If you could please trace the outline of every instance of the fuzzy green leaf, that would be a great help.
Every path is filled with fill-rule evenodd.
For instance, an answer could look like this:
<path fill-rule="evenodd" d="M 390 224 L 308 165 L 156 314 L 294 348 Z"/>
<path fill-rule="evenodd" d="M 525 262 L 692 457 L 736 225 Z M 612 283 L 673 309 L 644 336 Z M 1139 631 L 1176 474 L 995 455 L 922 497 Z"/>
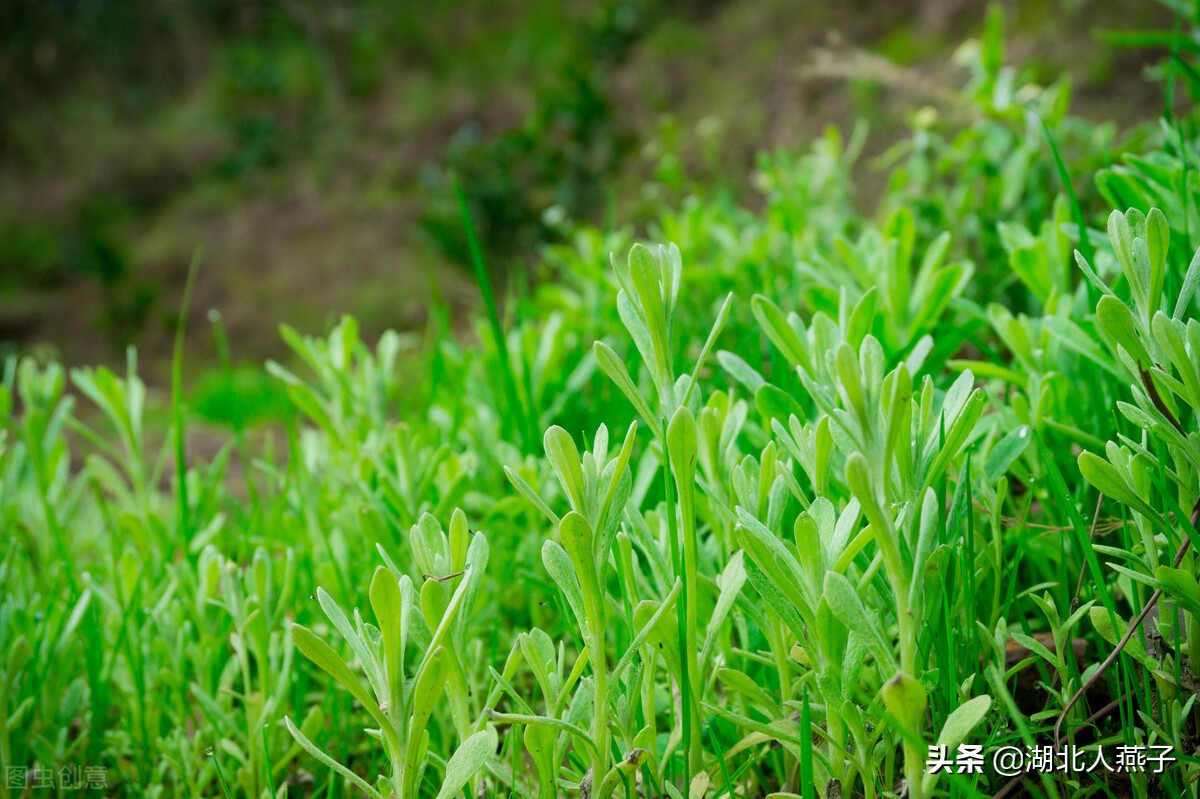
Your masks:
<path fill-rule="evenodd" d="M 581 630 L 587 630 L 587 617 L 584 611 L 583 594 L 570 557 L 565 549 L 554 540 L 547 540 L 542 547 L 543 564 L 571 609 Z"/>
<path fill-rule="evenodd" d="M 459 793 L 467 783 L 496 751 L 498 739 L 495 729 L 489 726 L 465 739 L 446 764 L 445 777 L 436 799 L 449 799 Z"/>
<path fill-rule="evenodd" d="M 906 735 L 919 735 L 924 727 L 924 719 L 927 707 L 927 697 L 925 689 L 917 679 L 903 672 L 899 672 L 883 686 L 882 693 L 885 706 L 890 716 Z"/>
<path fill-rule="evenodd" d="M 371 605 L 382 635 L 386 683 L 388 688 L 388 700 L 394 712 L 398 711 L 403 697 L 403 656 L 401 636 L 402 614 L 402 598 L 397 578 L 385 567 L 379 566 L 374 573 L 369 591 Z"/>

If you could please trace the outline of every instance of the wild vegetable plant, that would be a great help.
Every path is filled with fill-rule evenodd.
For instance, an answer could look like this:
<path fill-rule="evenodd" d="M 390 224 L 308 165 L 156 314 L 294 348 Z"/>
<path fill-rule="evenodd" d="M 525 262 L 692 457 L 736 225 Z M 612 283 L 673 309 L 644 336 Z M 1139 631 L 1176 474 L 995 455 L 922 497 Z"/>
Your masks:
<path fill-rule="evenodd" d="M 681 255 L 677 247 L 662 248 L 656 253 L 636 244 L 630 251 L 626 269 L 613 265 L 621 287 L 617 294 L 617 309 L 648 371 L 657 401 L 655 408 L 648 404 L 628 373 L 627 367 L 607 344 L 596 342 L 595 349 L 600 368 L 610 377 L 654 433 L 664 468 L 671 563 L 682 582 L 682 595 L 678 615 L 682 730 L 687 774 L 701 770 L 702 743 L 697 686 L 704 684 L 699 669 L 699 640 L 698 595 L 700 588 L 697 558 L 698 537 L 695 495 L 695 471 L 697 467 L 697 430 L 692 406 L 698 407 L 697 379 L 728 317 L 733 297 L 727 296 L 690 372 L 677 376 L 672 339 L 682 268 Z M 672 489 L 678 498 L 678 516 L 671 502 Z"/>
<path fill-rule="evenodd" d="M 214 759 L 226 759 L 221 777 L 251 796 L 273 795 L 285 775 L 285 769 L 297 752 L 288 752 L 281 739 L 287 737 L 275 722 L 279 707 L 285 706 L 293 672 L 294 646 L 283 619 L 294 598 L 296 558 L 290 550 L 283 559 L 283 575 L 275 575 L 275 564 L 264 549 L 257 548 L 247 569 L 225 560 L 211 544 L 200 554 L 194 584 L 186 571 L 181 582 L 193 597 L 193 618 L 203 628 L 212 625 L 211 635 L 224 632 L 226 618 L 231 625 L 227 635 L 233 656 L 224 669 L 219 663 L 205 663 L 208 653 L 194 652 L 194 657 L 209 668 L 201 667 L 189 689 L 220 738 L 211 744 Z M 306 715 L 303 726 L 311 730 L 324 719 L 316 707 Z M 238 696 L 241 707 L 237 708 L 228 698 Z"/>
<path fill-rule="evenodd" d="M 371 797 L 415 797 L 431 762 L 430 753 L 434 740 L 429 723 L 444 693 L 448 694 L 459 743 L 442 769 L 440 796 L 449 797 L 459 792 L 496 749 L 496 732 L 489 726 L 467 735 L 473 723 L 466 701 L 469 687 L 465 685 L 463 635 L 457 619 L 470 614 L 487 561 L 487 541 L 479 532 L 469 538 L 465 517 L 456 513 L 447 537 L 432 519 L 414 528 L 413 535 L 425 548 L 426 564 L 459 568 L 454 574 L 428 575 L 419 592 L 409 577 L 382 565 L 375 569 L 368 593 L 377 624 L 365 623 L 356 608 L 352 622 L 333 598 L 320 588 L 316 597 L 330 622 L 355 655 L 347 660 L 308 627 L 297 624 L 291 630 L 297 648 L 352 695 L 378 726 L 369 732 L 383 747 L 389 770 L 377 780 L 366 780 L 322 750 L 288 717 L 283 722 L 305 751 Z M 420 655 L 410 674 L 407 660 L 410 644 Z M 364 672 L 369 688 L 365 687 L 351 665 L 355 663 Z"/>
<path fill-rule="evenodd" d="M 581 789 L 597 796 L 610 794 L 621 773 L 640 766 L 641 751 L 631 739 L 620 742 L 627 750 L 624 762 L 612 765 L 610 725 L 618 679 L 629 666 L 635 647 L 615 664 L 610 664 L 608 642 L 611 611 L 607 586 L 612 575 L 614 543 L 633 483 L 629 470 L 637 425 L 630 426 L 621 448 L 609 456 L 608 428 L 601 426 L 595 436 L 592 449 L 581 456 L 571 436 L 562 428 L 552 427 L 544 435 L 547 458 L 571 509 L 561 517 L 513 471 L 507 471 L 510 480 L 557 527 L 558 539 L 547 539 L 542 549 L 543 562 L 572 615 L 584 643 L 579 662 L 587 664 L 591 679 L 580 687 L 591 695 L 590 728 L 582 737 L 591 756 L 588 770 L 580 779 Z M 519 717 L 492 713 L 492 718 L 527 723 L 526 744 L 542 769 L 544 751 L 556 745 L 548 730 L 563 728 L 573 732 L 579 728 L 553 715 Z M 536 674 L 548 664 L 545 647 L 536 655 L 525 649 L 525 642 L 543 639 L 522 639 L 523 655 Z M 564 696 L 541 677 L 539 682 L 551 708 L 561 707 Z M 652 627 L 642 629 L 642 636 L 650 634 Z"/>
<path fill-rule="evenodd" d="M 863 746 L 863 721 L 855 711 L 848 731 L 842 708 L 859 688 L 863 658 L 871 651 L 886 719 L 904 750 L 904 778 L 910 794 L 921 797 L 928 698 L 922 680 L 928 668 L 919 643 L 928 606 L 940 603 L 941 573 L 949 545 L 935 489 L 973 431 L 983 409 L 983 395 L 966 371 L 939 396 L 931 376 L 914 385 L 912 371 L 922 368 L 923 351 L 885 372 L 885 350 L 861 322 L 871 317 L 859 313 L 867 297 L 842 316 L 842 326 L 818 313 L 810 330 L 784 314 L 768 300 L 758 297 L 755 310 L 769 337 L 787 356 L 815 405 L 816 422 L 803 422 L 794 412 L 786 422 L 772 418 L 773 430 L 806 473 L 807 490 L 797 484 L 796 498 L 809 506 L 795 519 L 793 551 L 780 541 L 781 512 L 759 518 L 753 509 L 739 508 L 739 538 L 752 561 L 751 580 L 770 607 L 786 623 L 815 672 L 815 685 L 826 709 L 832 744 L 816 769 L 843 785 L 847 735 Z M 881 570 L 890 591 L 880 595 L 872 575 Z M 895 636 L 889 627 L 886 609 L 894 614 Z"/>
<path fill-rule="evenodd" d="M 983 42 L 963 49 L 968 84 L 915 115 L 912 135 L 878 162 L 857 164 L 868 133 L 831 131 L 805 151 L 764 153 L 756 162 L 753 200 L 702 186 L 644 227 L 574 228 L 543 252 L 536 281 L 489 303 L 471 335 L 436 307 L 423 334 L 383 334 L 373 343 L 350 316 L 318 335 L 282 330 L 289 353 L 256 374 L 275 386 L 286 411 L 268 423 L 219 431 L 189 404 L 177 358 L 169 398 L 128 359 L 124 372 L 8 358 L 0 384 L 0 761 L 24 769 L 87 763 L 103 768 L 111 795 L 339 796 L 347 786 L 376 799 L 476 797 L 960 797 L 999 794 L 1193 796 L 1200 596 L 1194 543 L 1200 494 L 1200 339 L 1193 119 L 1173 119 L 1115 140 L 1111 126 L 1071 118 L 1065 82 L 1042 88 L 1004 61 L 999 15 L 992 16 Z M 1181 761 L 1163 775 L 1075 774 L 1005 782 L 990 773 L 932 773 L 929 747 L 1055 746 L 1171 745 Z M 865 167 L 890 170 L 880 197 L 867 208 L 854 188 Z M 214 317 L 223 370 L 236 349 Z"/>
<path fill-rule="evenodd" d="M 1200 279 L 1200 251 L 1182 275 L 1168 269 L 1171 234 L 1165 215 L 1154 207 L 1146 215 L 1136 209 L 1113 212 L 1109 219 L 1109 237 L 1120 272 L 1117 281 L 1104 281 L 1086 259 L 1079 255 L 1079 266 L 1099 297 L 1096 307 L 1097 331 L 1121 373 L 1132 401 L 1119 400 L 1117 410 L 1133 426 L 1106 444 L 1102 453 L 1087 451 L 1079 455 L 1079 469 L 1087 481 L 1128 510 L 1132 543 L 1127 551 L 1110 546 L 1101 550 L 1121 560 L 1111 567 L 1128 580 L 1134 594 L 1140 596 L 1141 610 L 1133 620 L 1112 620 L 1093 607 L 1092 622 L 1116 649 L 1087 682 L 1101 679 L 1105 668 L 1123 649 L 1151 670 L 1164 701 L 1179 701 L 1177 690 L 1195 683 L 1200 637 L 1200 584 L 1196 577 L 1194 542 L 1200 520 L 1200 440 L 1200 324 L 1191 313 Z M 1149 723 L 1147 731 L 1176 746 L 1183 746 L 1176 730 Z M 1079 697 L 1071 697 L 1058 724 L 1068 722 Z M 1148 648 L 1138 631 L 1144 622 L 1150 626 Z M 1147 620 L 1162 599 L 1156 619 Z"/>

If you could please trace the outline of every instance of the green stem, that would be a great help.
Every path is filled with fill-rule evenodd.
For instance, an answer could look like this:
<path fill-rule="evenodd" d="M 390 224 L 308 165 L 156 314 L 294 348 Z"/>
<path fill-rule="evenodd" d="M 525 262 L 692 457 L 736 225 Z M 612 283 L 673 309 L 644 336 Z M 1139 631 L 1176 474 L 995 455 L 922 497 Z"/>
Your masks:
<path fill-rule="evenodd" d="M 596 749 L 593 756 L 592 779 L 594 785 L 598 787 L 608 771 L 609 748 L 607 709 L 607 684 L 608 672 L 605 654 L 602 620 L 597 619 L 597 623 L 590 624 L 589 645 L 593 675 L 593 726 L 592 735 Z"/>
<path fill-rule="evenodd" d="M 684 746 L 690 751 L 684 759 L 684 790 L 688 791 L 693 771 L 691 754 L 693 717 L 690 686 L 692 677 L 691 659 L 688 655 L 689 645 L 689 627 L 687 610 L 694 592 L 694 585 L 688 577 L 683 545 L 677 523 L 676 508 L 672 490 L 672 482 L 678 487 L 683 485 L 675 471 L 674 457 L 668 444 L 669 435 L 659 438 L 663 453 L 664 487 L 668 527 L 668 537 L 671 549 L 671 560 L 678 574 L 682 574 L 682 602 L 678 604 L 677 627 L 681 660 L 681 672 L 679 676 L 680 698 L 680 711 Z M 662 418 L 662 427 L 665 432 L 668 428 L 667 417 Z"/>
<path fill-rule="evenodd" d="M 406 759 L 406 745 L 401 744 L 399 748 L 394 746 L 385 739 L 384 743 L 391 766 L 390 781 L 392 785 L 392 792 L 396 799 L 406 799 L 405 793 L 406 783 L 405 765 Z M 404 725 L 396 724 L 397 734 Z"/>
<path fill-rule="evenodd" d="M 915 680 L 919 679 L 917 664 L 917 645 L 909 593 L 910 575 L 900 550 L 898 534 L 892 517 L 883 511 L 865 459 L 857 453 L 847 460 L 847 477 L 854 494 L 858 498 L 875 533 L 874 537 L 883 560 L 885 572 L 892 587 L 895 599 L 900 653 L 900 668 L 902 673 Z M 916 730 L 909 730 L 903 735 L 904 773 L 910 799 L 923 799 L 922 783 L 925 751 L 919 736 L 915 736 Z"/>
<path fill-rule="evenodd" d="M 829 760 L 832 777 L 840 784 L 844 783 L 846 774 L 845 741 L 845 728 L 840 715 L 840 711 L 836 710 L 833 703 L 826 703 L 826 721 L 827 731 L 830 739 L 829 748 Z"/>
<path fill-rule="evenodd" d="M 893 587 L 897 616 L 901 671 L 914 679 L 920 679 L 917 667 L 917 648 L 908 588 L 909 578 L 896 545 L 892 528 L 890 524 L 878 537 L 886 571 Z M 924 767 L 925 751 L 920 741 L 914 741 L 906 734 L 903 739 L 904 761 L 904 773 L 910 799 L 923 799 L 922 783 Z"/>
<path fill-rule="evenodd" d="M 697 519 L 695 495 L 698 432 L 691 412 L 682 406 L 673 416 L 667 430 L 667 457 L 677 490 L 679 514 L 679 556 L 683 587 L 683 605 L 680 649 L 682 659 L 681 692 L 686 713 L 684 728 L 689 773 L 696 774 L 703 768 L 703 741 L 698 687 L 703 685 L 699 656 L 698 641 L 699 637 L 698 600 L 699 593 Z"/>
<path fill-rule="evenodd" d="M 186 282 L 176 331 L 172 364 L 171 399 L 172 425 L 177 487 L 177 506 L 180 544 L 185 548 L 191 543 L 191 513 L 187 482 L 186 439 L 186 418 L 183 394 L 182 362 L 188 311 L 202 251 L 198 248 L 193 256 Z"/>
<path fill-rule="evenodd" d="M 897 582 L 895 590 L 901 655 L 901 670 L 915 679 L 919 679 L 916 660 L 916 644 L 907 589 Z M 904 773 L 910 799 L 923 799 L 922 783 L 924 772 L 925 750 L 920 741 L 913 741 L 909 736 L 905 736 L 903 742 L 904 756 Z M 905 580 L 903 586 L 908 586 Z"/>
<path fill-rule="evenodd" d="M 248 642 L 244 627 L 238 622 L 238 633 L 242 641 L 238 657 L 245 694 L 245 698 L 243 703 L 246 720 L 248 752 L 251 759 L 250 777 L 252 789 L 257 796 L 259 792 L 258 780 L 262 772 L 259 762 L 258 750 L 250 736 L 255 728 L 257 722 L 254 705 L 250 698 L 253 694 L 250 663 L 247 651 Z"/>
<path fill-rule="evenodd" d="M 875 784 L 873 779 L 871 779 L 868 771 L 864 769 L 860 771 L 864 791 L 863 795 L 865 799 L 875 799 L 876 795 L 875 790 Z"/>
<path fill-rule="evenodd" d="M 680 491 L 683 525 L 682 526 L 685 597 L 685 657 L 687 662 L 688 684 L 688 695 L 684 698 L 691 706 L 691 723 L 689 733 L 688 755 L 691 773 L 697 773 L 702 767 L 702 746 L 699 703 L 695 687 L 701 676 L 697 643 L 698 637 L 698 570 L 695 519 L 688 492 Z"/>
<path fill-rule="evenodd" d="M 468 250 L 475 277 L 486 308 L 503 380 L 503 388 L 510 413 L 503 418 L 514 425 L 516 434 L 521 440 L 522 448 L 528 448 L 537 438 L 533 430 L 532 409 L 527 413 L 521 402 L 509 355 L 506 341 L 477 234 L 466 198 L 456 176 L 451 175 L 452 186 L 456 197 L 467 238 Z"/>

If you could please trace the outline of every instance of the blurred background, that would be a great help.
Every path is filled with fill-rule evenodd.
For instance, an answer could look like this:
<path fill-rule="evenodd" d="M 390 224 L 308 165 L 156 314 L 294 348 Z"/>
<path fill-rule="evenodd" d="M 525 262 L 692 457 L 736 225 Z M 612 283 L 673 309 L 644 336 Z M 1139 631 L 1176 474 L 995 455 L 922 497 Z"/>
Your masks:
<path fill-rule="evenodd" d="M 964 40 L 979 34 L 988 8 L 970 0 L 595 0 L 463 0 L 459 2 L 238 0 L 6 0 L 0 3 L 0 351 L 36 352 L 71 363 L 123 363 L 127 345 L 136 344 L 147 380 L 163 381 L 190 262 L 201 253 L 186 340 L 189 376 L 202 375 L 218 355 L 206 313 L 221 314 L 234 361 L 256 361 L 283 353 L 279 322 L 316 334 L 345 311 L 356 314 L 367 336 L 387 328 L 419 330 L 436 304 L 461 321 L 478 305 L 463 229 L 448 176 L 454 171 L 464 188 L 494 280 L 502 289 L 553 278 L 537 254 L 581 223 L 646 228 L 658 210 L 697 192 L 729 192 L 753 206 L 755 153 L 776 148 L 799 150 L 828 126 L 870 129 L 854 176 L 864 207 L 885 180 L 887 147 L 912 131 L 914 114 L 954 123 L 956 93 L 968 78 L 953 56 Z M 1028 78 L 1045 83 L 1070 78 L 1072 115 L 1113 123 L 1113 137 L 1162 113 L 1162 93 L 1148 74 L 1163 54 L 1142 31 L 1172 28 L 1171 3 L 1072 0 L 1003 2 L 1008 59 Z"/>

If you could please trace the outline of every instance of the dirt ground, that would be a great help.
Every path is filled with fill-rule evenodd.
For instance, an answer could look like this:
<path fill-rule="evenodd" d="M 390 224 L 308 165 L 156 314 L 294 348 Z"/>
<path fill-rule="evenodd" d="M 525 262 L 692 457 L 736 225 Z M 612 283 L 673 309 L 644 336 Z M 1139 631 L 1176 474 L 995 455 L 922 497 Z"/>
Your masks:
<path fill-rule="evenodd" d="M 432 280 L 463 314 L 474 308 L 474 290 L 467 275 L 436 254 L 416 224 L 425 208 L 420 171 L 441 160 L 447 138 L 472 121 L 488 135 L 519 123 L 528 98 L 519 89 L 478 92 L 456 90 L 439 99 L 437 114 L 415 114 L 410 109 L 441 89 L 424 78 L 399 74 L 388 79 L 369 105 L 355 110 L 353 125 L 329 129 L 318 160 L 298 159 L 240 181 L 216 185 L 199 179 L 219 152 L 220 134 L 190 126 L 188 98 L 142 150 L 137 128 L 101 141 L 89 135 L 86 115 L 66 126 L 56 146 L 65 160 L 62 171 L 30 171 L 21 164 L 0 163 L 0 212 L 30 225 L 62 216 L 91 192 L 117 182 L 133 187 L 145 210 L 119 224 L 133 270 L 119 297 L 98 281 L 81 279 L 0 294 L 0 341 L 53 354 L 72 364 L 121 361 L 116 337 L 103 331 L 99 309 L 121 302 L 136 305 L 145 318 L 129 337 L 142 349 L 144 363 L 161 364 L 167 356 L 188 266 L 198 249 L 203 252 L 188 332 L 189 348 L 202 362 L 213 355 L 207 311 L 218 310 L 239 360 L 280 355 L 277 327 L 284 320 L 303 331 L 318 332 L 343 312 L 358 315 L 368 336 L 388 327 L 415 328 L 424 323 Z M 800 146 L 830 124 L 848 127 L 856 117 L 870 116 L 876 152 L 902 129 L 912 108 L 935 103 L 964 79 L 949 57 L 963 37 L 980 29 L 984 5 L 966 0 L 885 4 L 848 0 L 802 4 L 730 0 L 703 8 L 685 24 L 664 23 L 635 45 L 613 77 L 611 88 L 621 122 L 641 145 L 655 140 L 666 112 L 675 117 L 694 170 L 705 170 L 697 131 L 715 122 L 721 130 L 721 166 L 728 175 L 748 175 L 756 150 Z M 1121 25 L 1112 3 L 1077 1 L 1060 14 L 1039 3 L 1010 3 L 1009 61 L 1035 64 L 1048 75 L 1064 69 L 1076 83 L 1074 114 L 1121 123 L 1156 116 L 1160 93 L 1142 75 L 1151 53 L 1102 51 L 1084 20 Z M 635 148 L 616 182 L 617 196 L 640 187 L 651 167 Z M 881 177 L 863 171 L 864 197 Z M 878 84 L 864 100 L 863 82 Z M 889 56 L 907 54 L 904 64 Z"/>

